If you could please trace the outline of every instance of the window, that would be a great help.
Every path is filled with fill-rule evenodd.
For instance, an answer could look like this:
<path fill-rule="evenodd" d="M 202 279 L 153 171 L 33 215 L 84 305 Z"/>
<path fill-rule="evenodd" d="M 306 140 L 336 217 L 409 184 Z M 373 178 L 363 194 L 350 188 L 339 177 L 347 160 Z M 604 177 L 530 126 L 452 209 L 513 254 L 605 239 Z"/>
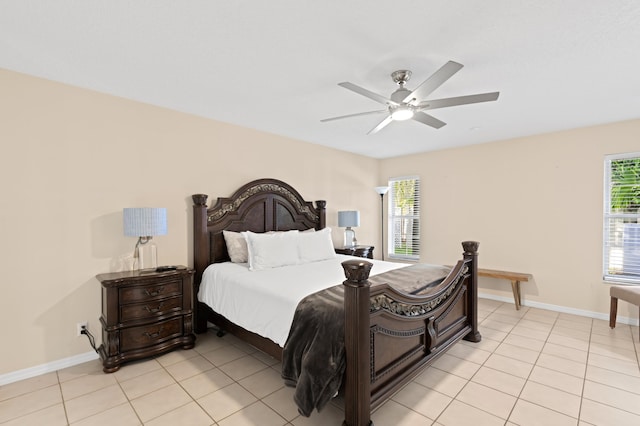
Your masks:
<path fill-rule="evenodd" d="M 389 237 L 388 254 L 390 258 L 413 260 L 419 260 L 420 240 L 420 186 L 418 176 L 393 178 L 389 182 L 390 191 L 389 202 Z"/>
<path fill-rule="evenodd" d="M 603 274 L 604 280 L 634 284 L 640 284 L 640 153 L 606 156 L 605 161 L 604 227 Z"/>

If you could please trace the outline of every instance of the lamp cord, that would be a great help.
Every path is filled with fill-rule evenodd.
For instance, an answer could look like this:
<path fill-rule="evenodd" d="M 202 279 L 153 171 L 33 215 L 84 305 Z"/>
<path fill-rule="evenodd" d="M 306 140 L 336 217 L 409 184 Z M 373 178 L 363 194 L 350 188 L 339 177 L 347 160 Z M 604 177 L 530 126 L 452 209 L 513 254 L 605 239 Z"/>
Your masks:
<path fill-rule="evenodd" d="M 86 335 L 92 348 L 93 348 L 96 353 L 99 353 L 97 348 L 96 347 L 95 343 L 95 339 L 94 337 L 85 326 L 83 326 L 80 333 Z"/>

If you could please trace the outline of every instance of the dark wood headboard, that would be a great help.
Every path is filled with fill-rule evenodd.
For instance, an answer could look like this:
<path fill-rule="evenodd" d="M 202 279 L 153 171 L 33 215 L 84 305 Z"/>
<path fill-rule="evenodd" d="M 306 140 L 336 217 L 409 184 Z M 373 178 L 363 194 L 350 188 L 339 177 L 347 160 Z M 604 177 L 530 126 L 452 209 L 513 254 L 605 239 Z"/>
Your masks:
<path fill-rule="evenodd" d="M 291 186 L 279 180 L 266 178 L 249 182 L 237 190 L 231 197 L 225 198 L 220 197 L 212 207 L 207 209 L 207 194 L 192 194 L 194 205 L 194 259 L 196 295 L 204 270 L 209 264 L 230 261 L 222 231 L 226 230 L 239 232 L 244 231 L 260 232 L 314 229 L 319 230 L 326 226 L 326 201 L 320 200 L 313 203 L 304 200 L 300 194 Z"/>

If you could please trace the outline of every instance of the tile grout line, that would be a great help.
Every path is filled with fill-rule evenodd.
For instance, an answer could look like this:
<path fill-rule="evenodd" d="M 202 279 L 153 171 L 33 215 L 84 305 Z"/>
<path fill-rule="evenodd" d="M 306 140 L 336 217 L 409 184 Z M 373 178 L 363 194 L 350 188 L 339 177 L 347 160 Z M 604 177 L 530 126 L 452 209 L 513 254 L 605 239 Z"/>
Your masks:
<path fill-rule="evenodd" d="M 66 403 L 62 389 L 62 384 L 60 380 L 59 371 L 55 371 L 56 377 L 56 379 L 59 389 L 62 402 L 62 405 L 67 425 L 70 425 L 69 417 Z"/>

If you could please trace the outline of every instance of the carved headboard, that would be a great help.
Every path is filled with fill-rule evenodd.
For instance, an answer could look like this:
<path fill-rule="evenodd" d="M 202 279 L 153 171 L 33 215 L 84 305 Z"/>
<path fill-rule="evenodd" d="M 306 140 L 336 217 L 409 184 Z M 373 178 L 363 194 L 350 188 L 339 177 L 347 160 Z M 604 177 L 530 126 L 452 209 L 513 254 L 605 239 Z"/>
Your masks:
<path fill-rule="evenodd" d="M 244 185 L 228 198 L 218 198 L 215 204 L 207 210 L 207 194 L 196 194 L 192 196 L 194 203 L 194 260 L 196 289 L 198 288 L 204 269 L 211 263 L 230 261 L 222 230 L 260 232 L 314 229 L 318 230 L 324 228 L 326 223 L 325 214 L 326 201 L 320 200 L 314 203 L 305 201 L 293 187 L 279 180 L 266 178 L 253 181 Z"/>

